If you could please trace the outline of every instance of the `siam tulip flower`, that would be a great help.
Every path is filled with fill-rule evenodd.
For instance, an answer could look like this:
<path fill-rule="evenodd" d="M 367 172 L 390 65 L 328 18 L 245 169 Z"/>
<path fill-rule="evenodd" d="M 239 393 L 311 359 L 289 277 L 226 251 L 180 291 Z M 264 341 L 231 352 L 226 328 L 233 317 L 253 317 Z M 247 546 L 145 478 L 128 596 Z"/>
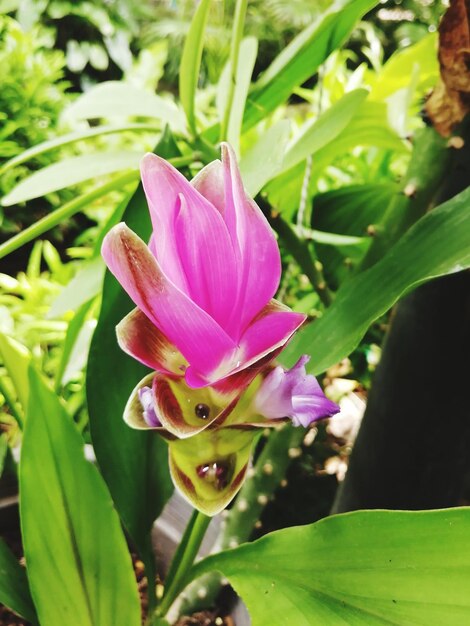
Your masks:
<path fill-rule="evenodd" d="M 279 283 L 281 270 L 280 255 L 275 238 L 267 221 L 259 208 L 245 192 L 234 154 L 228 144 L 222 144 L 222 161 L 211 162 L 190 183 L 166 161 L 153 154 L 146 154 L 141 165 L 142 181 L 149 205 L 153 228 L 153 234 L 148 246 L 122 222 L 114 227 L 104 239 L 102 253 L 107 265 L 137 306 L 118 326 L 118 339 L 122 348 L 143 363 L 158 371 L 184 376 L 188 386 L 196 388 L 213 384 L 247 368 L 285 344 L 305 319 L 304 315 L 293 312 L 273 298 Z"/>
<path fill-rule="evenodd" d="M 305 357 L 288 373 L 271 363 L 305 318 L 272 298 L 279 284 L 281 265 L 277 243 L 267 221 L 259 208 L 245 192 L 233 152 L 227 144 L 222 144 L 222 160 L 209 163 L 190 183 L 166 161 L 152 154 L 145 155 L 141 165 L 142 179 L 152 219 L 153 233 L 148 246 L 124 224 L 118 224 L 106 236 L 101 250 L 107 265 L 137 306 L 117 326 L 118 342 L 123 350 L 153 370 L 134 389 L 124 411 L 124 420 L 134 428 L 155 430 L 168 441 L 170 470 L 175 485 L 195 507 L 208 515 L 214 515 L 227 505 L 242 485 L 250 459 L 253 442 L 260 428 L 279 425 L 280 421 L 292 419 L 295 424 L 305 424 L 335 412 L 330 401 L 323 397 L 315 378 L 305 375 Z"/>

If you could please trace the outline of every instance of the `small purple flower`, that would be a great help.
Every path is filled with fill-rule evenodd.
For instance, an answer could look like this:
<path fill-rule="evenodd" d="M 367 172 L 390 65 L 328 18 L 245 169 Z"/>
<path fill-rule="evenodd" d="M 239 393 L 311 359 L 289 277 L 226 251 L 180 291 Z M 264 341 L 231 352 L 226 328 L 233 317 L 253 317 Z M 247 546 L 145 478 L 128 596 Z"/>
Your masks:
<path fill-rule="evenodd" d="M 257 394 L 255 401 L 256 410 L 267 419 L 275 419 L 287 417 L 291 418 L 293 425 L 307 427 L 313 422 L 326 417 L 331 417 L 340 411 L 340 407 L 325 396 L 318 382 L 314 376 L 306 373 L 305 365 L 311 357 L 304 355 L 299 360 L 289 371 L 279 366 L 273 369 L 264 380 Z"/>
<path fill-rule="evenodd" d="M 157 416 L 154 403 L 152 390 L 149 386 L 145 386 L 140 388 L 138 392 L 138 396 L 143 409 L 143 417 L 147 425 L 151 427 L 157 427 L 161 426 L 161 423 Z"/>

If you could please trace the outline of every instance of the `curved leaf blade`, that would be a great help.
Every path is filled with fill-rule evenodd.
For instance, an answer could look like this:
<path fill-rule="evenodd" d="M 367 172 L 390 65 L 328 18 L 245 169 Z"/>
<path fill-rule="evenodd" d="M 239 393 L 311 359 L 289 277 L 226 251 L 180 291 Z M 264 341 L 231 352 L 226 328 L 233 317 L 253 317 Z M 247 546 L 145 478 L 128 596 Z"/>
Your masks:
<path fill-rule="evenodd" d="M 2 206 L 9 206 L 27 201 L 80 183 L 101 176 L 125 170 L 138 170 L 140 160 L 144 153 L 132 151 L 120 151 L 118 152 L 100 152 L 68 158 L 43 168 L 24 179 L 9 193 L 2 199 Z"/>
<path fill-rule="evenodd" d="M 97 470 L 84 456 L 82 439 L 55 393 L 47 387 L 35 370 L 30 367 L 30 399 L 23 441 L 20 468 L 20 511 L 25 554 L 31 591 L 42 626 L 65 624 L 69 626 L 102 626 L 105 622 L 117 626 L 140 626 L 140 604 L 132 564 L 118 516 L 114 509 L 107 489 Z"/>
<path fill-rule="evenodd" d="M 179 89 L 180 99 L 187 117 L 189 126 L 194 133 L 196 130 L 195 101 L 195 96 L 199 73 L 202 55 L 204 34 L 207 22 L 210 0 L 201 0 L 197 8 L 184 44 L 180 67 L 179 80 Z"/>
<path fill-rule="evenodd" d="M 470 188 L 464 191 L 420 219 L 397 243 L 385 256 L 370 269 L 358 275 L 340 288 L 333 303 L 321 318 L 298 332 L 280 358 L 284 363 L 292 365 L 303 352 L 308 351 L 313 355 L 310 371 L 318 375 L 352 352 L 362 338 L 370 324 L 393 306 L 396 301 L 407 292 L 424 282 L 436 277 L 470 268 Z"/>
<path fill-rule="evenodd" d="M 176 105 L 171 101 L 162 98 L 153 93 L 119 81 L 109 81 L 96 85 L 78 98 L 64 112 L 65 119 L 107 119 L 116 117 L 146 117 L 160 120 L 162 127 L 168 123 L 174 130 L 184 130 L 184 117 Z"/>
<path fill-rule="evenodd" d="M 283 626 L 290 624 L 297 626 L 392 626 L 460 626 L 470 620 L 470 508 L 425 512 L 363 511 L 330 517 L 311 525 L 283 530 L 269 534 L 259 540 L 205 559 L 193 568 L 190 579 L 215 569 L 227 577 L 248 606 L 254 626 Z"/>
<path fill-rule="evenodd" d="M 6 544 L 0 538 L 0 602 L 16 613 L 34 624 L 38 623 L 36 613 L 30 592 L 26 571 L 19 563 Z"/>

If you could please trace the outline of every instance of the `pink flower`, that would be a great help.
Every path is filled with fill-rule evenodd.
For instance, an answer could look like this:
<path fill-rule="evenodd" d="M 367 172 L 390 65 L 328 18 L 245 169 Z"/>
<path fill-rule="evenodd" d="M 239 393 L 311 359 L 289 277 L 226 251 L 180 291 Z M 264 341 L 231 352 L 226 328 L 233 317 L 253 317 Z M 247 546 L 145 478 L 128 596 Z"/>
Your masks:
<path fill-rule="evenodd" d="M 340 407 L 325 396 L 315 377 L 306 373 L 305 365 L 309 360 L 309 356 L 305 355 L 289 370 L 285 370 L 280 366 L 275 367 L 264 380 L 255 398 L 255 408 L 260 414 L 269 419 L 275 419 L 287 417 L 291 418 L 293 425 L 307 427 L 313 422 L 326 417 L 331 417 L 340 411 Z"/>
<path fill-rule="evenodd" d="M 222 144 L 222 158 L 207 165 L 190 183 L 166 161 L 152 154 L 146 154 L 141 165 L 142 180 L 148 203 L 154 232 L 148 246 L 123 223 L 116 225 L 107 235 L 103 243 L 102 254 L 109 268 L 137 306 L 118 326 L 118 341 L 125 351 L 149 367 L 162 373 L 183 376 L 190 387 L 197 388 L 213 384 L 251 366 L 270 354 L 274 357 L 306 317 L 294 312 L 272 298 L 278 287 L 281 269 L 279 250 L 270 226 L 259 208 L 245 192 L 233 152 L 227 144 Z"/>

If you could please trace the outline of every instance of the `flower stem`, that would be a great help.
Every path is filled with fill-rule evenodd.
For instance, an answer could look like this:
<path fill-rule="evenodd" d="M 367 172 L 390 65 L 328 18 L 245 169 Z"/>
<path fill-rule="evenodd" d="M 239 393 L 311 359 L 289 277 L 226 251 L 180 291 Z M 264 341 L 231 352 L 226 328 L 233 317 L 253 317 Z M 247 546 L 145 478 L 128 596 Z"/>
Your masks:
<path fill-rule="evenodd" d="M 239 53 L 240 45 L 243 34 L 244 25 L 247 8 L 248 0 L 237 0 L 236 5 L 234 19 L 231 42 L 230 55 L 230 78 L 226 105 L 220 131 L 220 140 L 226 140 L 230 119 L 237 78 Z"/>
<path fill-rule="evenodd" d="M 206 531 L 209 525 L 211 518 L 196 510 L 195 510 L 187 526 L 181 542 L 178 547 L 169 570 L 166 580 L 166 589 L 162 600 L 157 610 L 157 616 L 165 616 L 168 611 L 180 592 L 184 587 L 186 577 L 190 568 L 196 557 Z"/>

